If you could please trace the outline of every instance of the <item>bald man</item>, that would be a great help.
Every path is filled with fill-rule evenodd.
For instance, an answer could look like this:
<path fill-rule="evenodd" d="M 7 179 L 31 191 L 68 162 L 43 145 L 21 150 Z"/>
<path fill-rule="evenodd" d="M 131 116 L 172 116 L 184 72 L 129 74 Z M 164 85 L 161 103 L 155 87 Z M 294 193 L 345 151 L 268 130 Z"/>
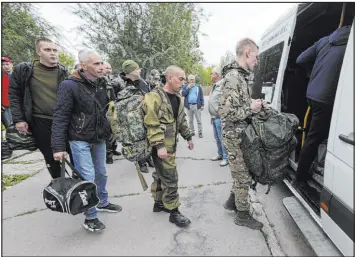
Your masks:
<path fill-rule="evenodd" d="M 191 221 L 179 212 L 178 208 L 180 205 L 178 191 L 178 175 L 176 167 L 176 157 L 177 137 L 179 132 L 183 138 L 188 141 L 188 147 L 191 151 L 193 148 L 192 136 L 188 127 L 184 110 L 184 104 L 179 94 L 181 88 L 185 79 L 185 73 L 181 68 L 174 66 L 170 66 L 165 70 L 166 82 L 163 88 L 157 87 L 151 92 L 145 95 L 145 99 L 143 109 L 145 114 L 144 123 L 147 129 L 147 137 L 149 142 L 153 149 L 152 155 L 155 167 L 153 174 L 154 181 L 151 187 L 152 194 L 155 201 L 153 209 L 154 212 L 166 211 L 170 213 L 169 221 L 180 227 L 187 227 Z"/>

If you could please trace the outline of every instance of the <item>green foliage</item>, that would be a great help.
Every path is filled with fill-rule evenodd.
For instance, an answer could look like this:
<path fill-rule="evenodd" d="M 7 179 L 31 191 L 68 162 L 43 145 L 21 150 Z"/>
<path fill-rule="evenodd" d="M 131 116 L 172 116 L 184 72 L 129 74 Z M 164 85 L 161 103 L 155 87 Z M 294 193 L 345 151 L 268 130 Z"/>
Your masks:
<path fill-rule="evenodd" d="M 134 59 L 140 66 L 148 71 L 155 68 L 163 71 L 168 65 L 177 65 L 185 69 L 186 73 L 192 73 L 197 70 L 193 66 L 202 60 L 202 54 L 199 48 L 198 38 L 201 21 L 205 16 L 202 9 L 199 8 L 197 4 L 191 3 L 79 3 L 77 8 L 73 12 L 86 22 L 78 31 L 82 33 L 88 41 L 88 45 L 94 48 L 100 52 L 106 57 L 114 69 L 121 69 L 121 64 L 127 59 Z"/>
<path fill-rule="evenodd" d="M 2 16 L 2 49 L 1 56 L 8 56 L 16 64 L 23 61 L 28 61 L 34 58 L 36 54 L 35 49 L 35 41 L 37 37 L 46 36 L 52 38 L 60 36 L 56 28 L 52 26 L 42 18 L 37 15 L 38 11 L 32 3 L 15 3 L 5 2 L 1 4 Z"/>
<path fill-rule="evenodd" d="M 73 69 L 75 64 L 75 60 L 71 55 L 64 52 L 60 52 L 59 55 L 59 63 L 65 66 L 68 71 L 74 70 Z"/>
<path fill-rule="evenodd" d="M 31 174 L 25 174 L 19 175 L 15 174 L 17 175 L 2 175 L 2 179 L 1 184 L 2 191 L 6 190 L 8 186 L 9 187 L 15 185 L 28 178 L 32 176 Z"/>

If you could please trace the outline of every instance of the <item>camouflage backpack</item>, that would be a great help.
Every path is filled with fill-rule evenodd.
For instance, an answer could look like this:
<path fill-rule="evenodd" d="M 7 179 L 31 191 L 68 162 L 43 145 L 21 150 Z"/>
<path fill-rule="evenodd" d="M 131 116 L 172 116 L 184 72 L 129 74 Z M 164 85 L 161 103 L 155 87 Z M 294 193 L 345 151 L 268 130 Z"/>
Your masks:
<path fill-rule="evenodd" d="M 144 125 L 144 114 L 142 110 L 142 105 L 144 98 L 144 93 L 139 89 L 131 85 L 129 85 L 118 93 L 116 102 L 111 101 L 106 115 L 111 127 L 114 136 L 122 145 L 122 155 L 128 160 L 132 162 L 144 160 L 150 156 L 151 152 L 151 148 L 148 143 L 146 129 Z"/>
<path fill-rule="evenodd" d="M 268 191 L 265 193 L 269 193 L 271 185 L 281 180 L 285 177 L 289 163 L 289 159 L 291 152 L 295 149 L 297 142 L 295 135 L 299 122 L 298 118 L 294 114 L 280 113 L 273 109 L 271 109 L 267 112 L 262 111 L 252 117 L 251 122 L 244 131 L 242 136 L 241 147 L 244 160 L 253 177 L 255 183 L 252 187 L 254 190 L 257 183 L 264 185 L 268 185 Z"/>

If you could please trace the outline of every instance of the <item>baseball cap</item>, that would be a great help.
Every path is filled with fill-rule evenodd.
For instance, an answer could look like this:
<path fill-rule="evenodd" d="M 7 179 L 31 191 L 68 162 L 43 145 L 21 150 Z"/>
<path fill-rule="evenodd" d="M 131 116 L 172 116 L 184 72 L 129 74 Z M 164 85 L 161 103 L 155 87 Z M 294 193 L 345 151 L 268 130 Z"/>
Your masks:
<path fill-rule="evenodd" d="M 3 57 L 2 56 L 1 61 L 3 61 L 11 63 L 12 61 L 7 57 Z"/>

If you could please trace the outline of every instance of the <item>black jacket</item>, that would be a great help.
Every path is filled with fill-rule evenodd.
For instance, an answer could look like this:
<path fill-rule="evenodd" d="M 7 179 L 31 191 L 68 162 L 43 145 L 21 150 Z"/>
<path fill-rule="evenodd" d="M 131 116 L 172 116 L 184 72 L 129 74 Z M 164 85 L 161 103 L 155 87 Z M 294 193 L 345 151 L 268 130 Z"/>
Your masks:
<path fill-rule="evenodd" d="M 32 98 L 30 88 L 30 81 L 32 77 L 34 68 L 34 62 L 39 60 L 35 60 L 31 62 L 24 62 L 16 65 L 11 77 L 9 91 L 9 97 L 12 115 L 13 121 L 15 123 L 25 121 L 31 125 L 32 119 Z M 64 66 L 58 63 L 58 85 L 70 75 Z"/>
<path fill-rule="evenodd" d="M 302 53 L 297 59 L 297 64 L 309 68 L 313 67 L 312 70 L 310 80 L 307 91 L 306 97 L 310 99 L 330 105 L 333 105 L 339 79 L 344 56 L 351 28 L 351 26 L 344 26 L 336 30 L 330 35 L 322 38 L 309 48 Z"/>
<path fill-rule="evenodd" d="M 105 116 L 106 110 L 106 106 L 109 100 L 106 90 L 106 80 L 103 78 L 94 83 L 89 80 L 79 71 L 73 73 L 72 77 L 62 82 L 59 86 L 57 97 L 57 102 L 54 111 L 52 129 L 52 139 L 51 143 L 53 152 L 61 152 L 66 150 L 66 140 L 71 141 L 82 141 L 90 143 L 96 143 L 108 139 L 111 133 L 109 124 Z M 101 108 L 98 105 L 90 95 L 88 91 L 90 91 L 100 104 Z"/>

